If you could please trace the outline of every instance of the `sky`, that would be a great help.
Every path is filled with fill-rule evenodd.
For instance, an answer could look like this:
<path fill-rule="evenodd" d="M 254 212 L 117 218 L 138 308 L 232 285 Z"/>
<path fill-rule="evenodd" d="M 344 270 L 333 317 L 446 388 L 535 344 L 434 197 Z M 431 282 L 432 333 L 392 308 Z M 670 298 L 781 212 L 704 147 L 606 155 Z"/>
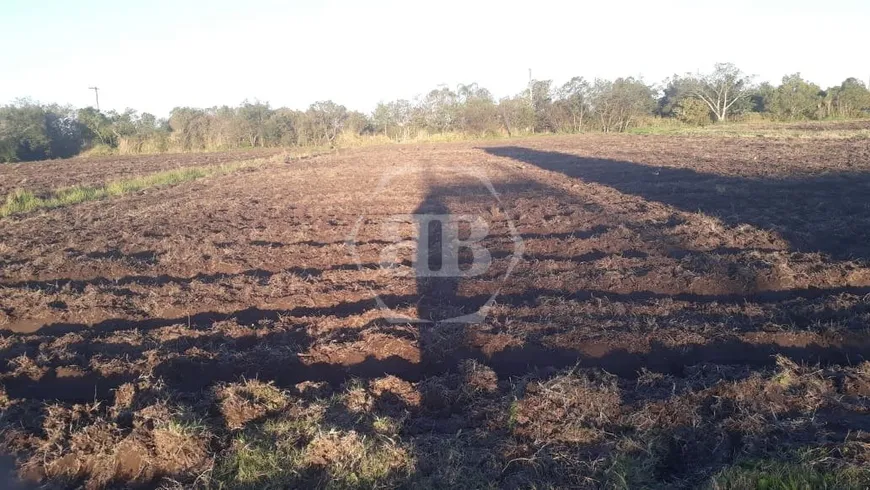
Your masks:
<path fill-rule="evenodd" d="M 498 98 L 519 92 L 527 85 L 529 68 L 535 78 L 561 84 L 574 76 L 610 78 L 633 75 L 653 84 L 674 74 L 710 70 L 715 62 L 733 62 L 760 81 L 778 82 L 783 75 L 798 72 L 825 89 L 851 76 L 867 81 L 870 76 L 866 53 L 870 8 L 868 0 L 674 1 L 483 1 L 465 0 L 421 1 L 351 0 L 301 1 L 151 0 L 144 2 L 89 0 L 66 1 L 0 0 L 0 104 L 25 96 L 42 103 L 59 103 L 82 107 L 94 104 L 94 93 L 87 87 L 98 86 L 102 110 L 132 108 L 165 118 L 175 106 L 205 107 L 240 104 L 244 99 L 267 101 L 274 107 L 305 108 L 314 101 L 330 99 L 353 109 L 369 112 L 381 101 L 415 97 L 441 85 L 477 82 Z"/>

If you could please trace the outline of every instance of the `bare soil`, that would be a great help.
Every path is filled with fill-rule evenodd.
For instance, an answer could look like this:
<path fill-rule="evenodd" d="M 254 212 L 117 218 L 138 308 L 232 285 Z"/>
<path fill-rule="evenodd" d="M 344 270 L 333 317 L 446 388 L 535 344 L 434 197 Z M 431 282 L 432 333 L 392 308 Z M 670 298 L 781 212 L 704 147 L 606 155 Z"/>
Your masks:
<path fill-rule="evenodd" d="M 807 451 L 824 451 L 819 468 L 858 468 L 870 462 L 870 204 L 870 147 L 865 140 L 779 140 L 589 135 L 511 141 L 369 148 L 249 169 L 242 172 L 0 221 L 0 368 L 3 444 L 26 481 L 95 488 L 143 485 L 245 486 L 336 485 L 349 455 L 334 452 L 377 434 L 386 419 L 394 422 L 389 455 L 373 486 L 480 487 L 576 486 L 691 487 L 706 485 L 722 470 L 747 460 L 777 458 L 790 461 Z M 443 245 L 408 222 L 396 227 L 409 246 L 390 256 L 384 224 L 412 214 L 480 216 L 489 226 L 483 243 L 493 260 L 484 274 L 469 278 L 416 277 L 411 264 Z M 334 400 L 319 422 L 324 432 L 294 439 L 304 453 L 294 474 L 264 473 L 250 481 L 222 469 L 222 460 L 239 453 L 237 441 L 278 421 L 301 420 L 324 400 Z M 2 191 L 19 185 L 54 187 L 175 166 L 229 161 L 226 154 L 0 167 Z M 498 293 L 481 323 L 451 322 L 486 305 Z M 196 421 L 197 431 L 174 429 L 173 420 Z M 429 323 L 393 322 L 399 316 L 425 319 Z M 469 254 L 460 251 L 458 261 L 470 267 Z M 525 249 L 517 261 L 517 236 Z"/>

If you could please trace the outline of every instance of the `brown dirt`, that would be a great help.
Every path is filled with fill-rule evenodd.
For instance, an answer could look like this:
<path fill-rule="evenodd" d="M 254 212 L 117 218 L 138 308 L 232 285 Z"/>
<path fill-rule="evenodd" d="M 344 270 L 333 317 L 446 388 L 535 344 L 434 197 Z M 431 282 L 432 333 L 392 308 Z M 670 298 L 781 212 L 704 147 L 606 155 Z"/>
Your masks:
<path fill-rule="evenodd" d="M 653 465 L 654 481 L 692 487 L 745 455 L 765 455 L 773 448 L 865 444 L 870 410 L 866 325 L 870 315 L 870 205 L 870 147 L 862 140 L 760 140 L 591 135 L 532 139 L 506 144 L 449 144 L 360 149 L 288 164 L 276 163 L 240 173 L 4 220 L 0 229 L 0 377 L 5 395 L 5 447 L 18 456 L 22 475 L 96 488 L 166 478 L 199 483 L 211 457 L 232 450 L 231 434 L 314 402 L 360 377 L 366 380 L 346 402 L 340 428 L 361 431 L 362 412 L 402 418 L 404 426 L 396 436 L 417 454 L 415 471 L 392 473 L 385 483 L 455 486 L 463 471 L 452 474 L 423 457 L 444 463 L 444 446 L 450 444 L 481 479 L 509 487 L 551 481 L 577 486 L 604 484 L 622 464 Z M 394 216 L 415 213 L 482 215 L 488 222 L 492 267 L 481 276 L 459 280 L 399 276 L 378 267 L 387 244 L 381 227 Z M 139 163 L 36 164 L 28 183 L 55 187 L 93 178 L 94 172 L 139 172 Z M 315 482 L 327 475 L 347 434 L 322 434 L 311 438 L 302 481 Z M 457 325 L 440 321 L 475 312 L 498 290 L 498 298 L 481 324 Z M 207 428 L 191 436 L 165 424 L 178 418 L 200 420 Z M 505 280 L 513 252 L 512 224 L 524 242 L 525 254 Z M 500 196 L 500 204 L 466 169 L 474 167 L 487 176 Z M 394 313 L 434 320 L 431 324 L 389 323 Z M 396 255 L 397 271 L 410 272 L 413 251 Z M 400 171 L 383 191 L 376 192 L 384 175 Z M 472 439 L 453 438 L 459 429 L 475 435 Z M 59 409 L 69 424 L 55 428 Z M 375 296 L 394 311 L 381 312 Z M 412 227 L 400 231 L 413 241 Z"/>

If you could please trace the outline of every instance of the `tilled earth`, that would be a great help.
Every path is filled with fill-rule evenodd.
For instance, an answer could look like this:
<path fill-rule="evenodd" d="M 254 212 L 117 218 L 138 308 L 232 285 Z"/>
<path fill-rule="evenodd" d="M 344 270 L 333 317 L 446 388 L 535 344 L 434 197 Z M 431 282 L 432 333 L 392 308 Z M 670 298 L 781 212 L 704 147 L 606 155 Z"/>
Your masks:
<path fill-rule="evenodd" d="M 744 465 L 794 465 L 827 475 L 856 474 L 870 462 L 870 266 L 870 147 L 865 140 L 788 140 L 589 135 L 472 144 L 411 145 L 353 150 L 289 163 L 277 161 L 240 172 L 0 221 L 0 363 L 2 443 L 24 481 L 64 487 L 242 486 L 613 487 L 718 487 Z M 87 168 L 54 164 L 59 184 L 90 179 Z M 455 228 L 470 247 L 450 248 L 447 232 Z M 460 264 L 462 277 L 448 277 L 451 264 Z M 261 464 L 257 451 L 280 460 Z"/>

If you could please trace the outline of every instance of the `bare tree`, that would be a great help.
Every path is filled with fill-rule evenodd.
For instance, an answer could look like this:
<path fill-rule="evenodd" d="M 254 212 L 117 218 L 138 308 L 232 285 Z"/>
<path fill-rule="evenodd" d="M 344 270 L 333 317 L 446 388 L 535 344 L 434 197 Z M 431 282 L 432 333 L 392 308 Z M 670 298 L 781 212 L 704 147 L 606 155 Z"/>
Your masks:
<path fill-rule="evenodd" d="M 725 121 L 729 112 L 736 103 L 751 96 L 752 82 L 752 77 L 745 74 L 732 63 L 717 63 L 712 73 L 693 78 L 689 84 L 688 93 L 706 103 L 718 121 Z"/>
<path fill-rule="evenodd" d="M 591 88 L 590 84 L 583 77 L 574 77 L 562 86 L 558 91 L 559 101 L 564 106 L 571 118 L 571 132 L 582 132 L 583 126 L 584 118 L 588 111 Z"/>
<path fill-rule="evenodd" d="M 306 141 L 311 142 L 317 145 L 332 145 L 342 129 L 348 113 L 346 107 L 338 104 L 330 100 L 313 103 L 306 112 L 303 127 L 304 132 L 306 136 Z"/>
<path fill-rule="evenodd" d="M 597 117 L 600 129 L 605 132 L 623 132 L 629 129 L 639 117 L 651 114 L 655 106 L 655 102 L 652 89 L 642 81 L 631 77 L 626 78 L 619 78 L 613 81 L 596 79 L 590 91 L 590 103 L 592 111 Z"/>

